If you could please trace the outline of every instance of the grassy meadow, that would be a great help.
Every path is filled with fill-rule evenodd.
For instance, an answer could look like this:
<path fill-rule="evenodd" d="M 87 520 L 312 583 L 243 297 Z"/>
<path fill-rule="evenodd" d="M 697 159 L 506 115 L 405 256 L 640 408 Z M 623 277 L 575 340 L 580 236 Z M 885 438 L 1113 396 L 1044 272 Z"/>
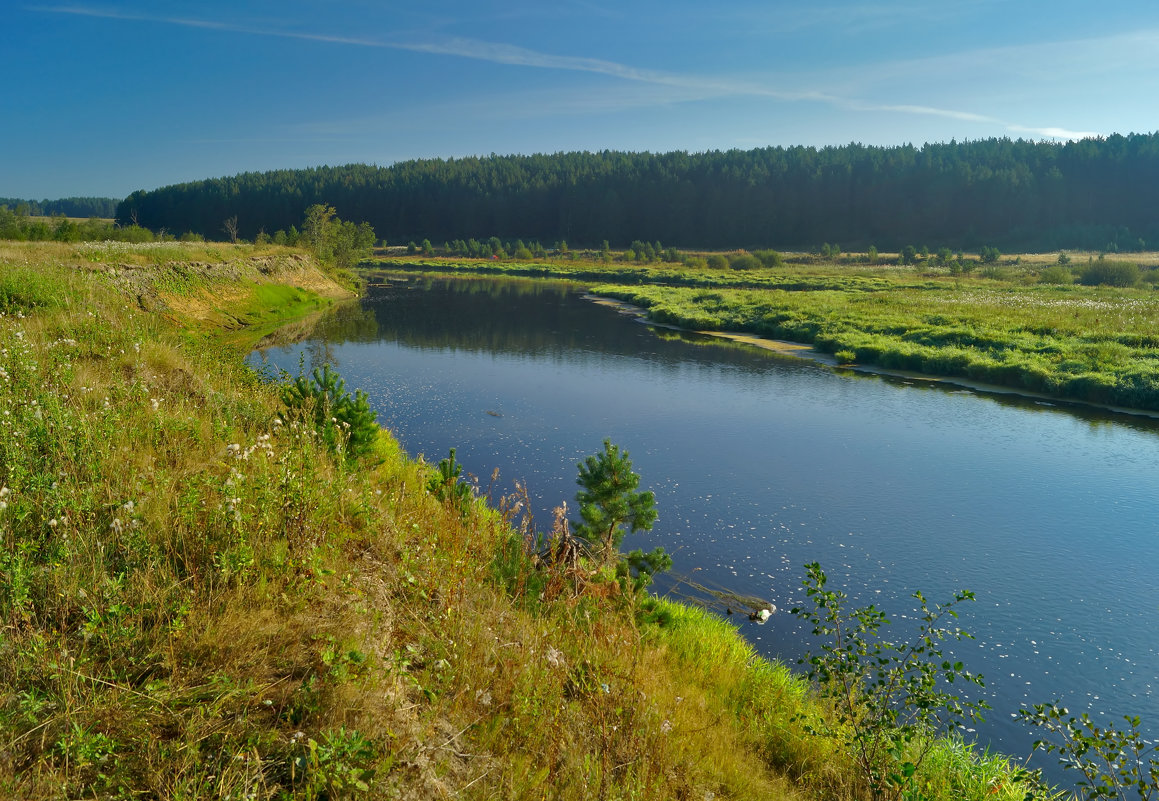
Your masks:
<path fill-rule="evenodd" d="M 855 258 L 789 257 L 776 268 L 715 270 L 665 264 L 647 265 L 566 261 L 506 264 L 395 260 L 409 269 L 474 270 L 549 275 L 583 281 L 593 292 L 644 307 L 650 320 L 702 331 L 731 331 L 807 343 L 845 363 L 955 378 L 1072 400 L 1151 411 L 1159 411 L 1159 291 L 1159 254 L 1139 254 L 1110 261 L 1086 254 L 1067 256 L 1065 265 L 1053 254 L 1009 257 L 984 266 L 972 262 L 897 264 L 893 255 L 882 255 L 877 265 Z"/>
<path fill-rule="evenodd" d="M 869 793 L 837 741 L 808 733 L 800 717 L 827 714 L 808 685 L 786 667 L 760 659 L 728 623 L 699 610 L 662 600 L 641 605 L 608 583 L 534 565 L 525 546 L 533 525 L 518 494 L 477 500 L 464 513 L 427 491 L 431 467 L 407 458 L 387 431 L 380 431 L 370 455 L 353 461 L 329 450 L 310 417 L 288 413 L 277 391 L 242 364 L 246 349 L 271 324 L 321 308 L 349 294 L 342 275 L 328 274 L 298 252 L 275 248 L 167 243 L 137 245 L 0 245 L 0 796 L 16 799 L 131 798 L 184 799 L 500 798 L 507 799 L 856 799 Z M 1023 799 L 1005 759 L 985 757 L 950 739 L 939 745 L 917 775 L 917 785 L 932 799 Z M 923 316 L 963 294 L 1007 289 L 894 290 L 924 298 Z M 755 289 L 720 295 L 755 316 Z"/>

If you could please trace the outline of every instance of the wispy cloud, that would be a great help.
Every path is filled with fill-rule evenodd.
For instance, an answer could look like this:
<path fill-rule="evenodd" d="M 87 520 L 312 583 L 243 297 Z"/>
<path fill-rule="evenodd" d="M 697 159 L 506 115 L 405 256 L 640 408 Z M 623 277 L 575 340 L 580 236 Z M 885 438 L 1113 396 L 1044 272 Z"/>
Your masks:
<path fill-rule="evenodd" d="M 756 35 L 781 34 L 796 34 L 819 29 L 830 35 L 837 31 L 846 36 L 854 36 L 889 28 L 913 25 L 917 22 L 932 26 L 947 23 L 985 7 L 993 6 L 1002 0 L 973 0 L 951 3 L 932 3 L 927 0 L 888 0 L 887 2 L 831 3 L 815 2 L 794 4 L 788 7 L 770 4 L 764 7 L 732 10 L 712 8 L 714 16 L 731 16 L 744 24 Z"/>
<path fill-rule="evenodd" d="M 874 102 L 817 90 L 787 89 L 762 80 L 704 77 L 640 68 L 617 62 L 594 58 L 546 53 L 514 45 L 457 37 L 425 41 L 380 39 L 364 37 L 300 32 L 291 30 L 185 17 L 140 14 L 83 6 L 43 6 L 32 9 L 42 12 L 126 21 L 173 25 L 222 32 L 350 46 L 377 48 L 470 59 L 509 66 L 590 73 L 627 81 L 683 90 L 696 99 L 735 96 L 746 96 L 784 101 L 821 103 L 849 110 L 939 117 L 999 127 L 1013 133 L 1060 139 L 1073 139 L 1099 135 L 1095 132 L 1069 130 L 1059 126 L 1030 126 L 971 111 L 916 104 Z M 887 13 L 883 7 L 871 7 L 876 15 Z M 892 68 L 900 71 L 904 66 L 896 64 Z"/>

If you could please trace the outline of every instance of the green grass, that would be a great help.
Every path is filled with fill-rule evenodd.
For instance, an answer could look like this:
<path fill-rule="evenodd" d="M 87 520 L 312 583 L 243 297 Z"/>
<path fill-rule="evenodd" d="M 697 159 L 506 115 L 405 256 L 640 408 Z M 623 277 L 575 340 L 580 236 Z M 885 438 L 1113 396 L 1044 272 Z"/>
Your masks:
<path fill-rule="evenodd" d="M 252 293 L 245 248 L 222 253 L 233 278 L 212 272 L 203 281 L 218 303 L 210 314 L 200 290 L 174 298 L 149 282 L 168 280 L 162 265 L 124 275 L 90 267 L 79 251 L 48 245 L 0 251 L 7 301 L 0 323 L 0 796 L 25 799 L 90 798 L 692 798 L 853 799 L 863 790 L 832 742 L 806 734 L 793 720 L 818 708 L 809 689 L 785 667 L 759 658 L 729 624 L 700 611 L 660 600 L 661 625 L 638 620 L 630 603 L 610 586 L 537 570 L 525 556 L 515 497 L 474 504 L 465 516 L 425 490 L 431 468 L 408 459 L 385 430 L 370 457 L 352 464 L 331 455 L 306 419 L 280 422 L 278 393 L 241 364 L 245 349 L 222 337 L 191 337 L 259 306 L 308 306 L 310 294 L 276 287 Z M 1022 798 L 1000 769 L 957 748 L 928 779 L 936 798 L 983 798 L 973 787 L 998 788 L 997 798 Z M 175 304 L 144 312 L 138 299 L 149 290 Z"/>
<path fill-rule="evenodd" d="M 646 307 L 649 319 L 699 330 L 739 331 L 812 344 L 826 353 L 842 353 L 843 361 L 966 379 L 1076 400 L 1151 410 L 1159 408 L 1159 296 L 1147 289 L 1055 288 L 1049 286 L 948 288 L 936 290 L 898 289 L 874 293 L 725 290 L 709 293 L 673 287 L 628 288 L 608 284 L 595 287 L 592 291 Z"/>

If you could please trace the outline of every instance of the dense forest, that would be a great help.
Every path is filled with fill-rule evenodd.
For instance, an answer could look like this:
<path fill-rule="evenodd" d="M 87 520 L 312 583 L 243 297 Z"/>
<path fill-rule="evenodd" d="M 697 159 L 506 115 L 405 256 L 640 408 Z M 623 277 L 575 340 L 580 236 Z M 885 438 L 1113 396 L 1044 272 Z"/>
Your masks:
<path fill-rule="evenodd" d="M 114 198 L 88 197 L 70 197 L 61 199 L 39 201 L 11 198 L 0 198 L 0 206 L 7 206 L 11 211 L 34 216 L 62 216 L 78 218 L 111 218 L 115 216 L 118 200 Z"/>
<path fill-rule="evenodd" d="M 595 248 L 604 240 L 619 248 L 640 237 L 686 248 L 810 248 L 832 241 L 847 249 L 899 249 L 908 244 L 972 250 L 995 245 L 1007 251 L 1076 248 L 1122 251 L 1159 247 L 1159 136 L 1156 132 L 1061 143 L 1000 139 L 915 146 L 770 147 L 744 151 L 651 154 L 610 151 L 405 161 L 386 167 L 354 165 L 242 174 L 133 193 L 117 207 L 117 221 L 175 233 L 190 232 L 217 239 L 226 238 L 226 225 L 246 239 L 299 225 L 306 207 L 316 203 L 333 205 L 342 219 L 367 222 L 392 243 L 514 236 Z"/>

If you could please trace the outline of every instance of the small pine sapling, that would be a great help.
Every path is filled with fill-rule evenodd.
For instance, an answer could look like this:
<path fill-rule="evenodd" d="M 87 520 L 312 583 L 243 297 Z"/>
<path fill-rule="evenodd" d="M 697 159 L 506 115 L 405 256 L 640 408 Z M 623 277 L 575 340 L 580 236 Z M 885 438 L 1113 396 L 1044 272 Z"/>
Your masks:
<path fill-rule="evenodd" d="M 640 591 L 651 582 L 651 575 L 671 568 L 671 557 L 660 547 L 647 554 L 638 549 L 627 555 L 620 554 L 619 547 L 626 533 L 650 530 L 657 517 L 654 495 L 651 491 L 637 492 L 641 477 L 633 471 L 628 453 L 605 439 L 603 452 L 588 457 L 578 465 L 579 471 L 577 482 L 581 488 L 576 497 L 582 522 L 575 526 L 575 534 L 586 543 L 599 569 L 615 563 L 617 574 L 624 581 L 630 581 L 632 590 Z"/>
<path fill-rule="evenodd" d="M 452 447 L 449 452 L 449 457 L 439 461 L 437 468 L 437 473 L 430 478 L 427 485 L 428 491 L 441 501 L 450 504 L 465 514 L 473 497 L 472 489 L 470 484 L 461 480 L 462 466 L 456 460 L 456 450 Z"/>
<path fill-rule="evenodd" d="M 344 381 L 327 364 L 314 370 L 311 378 L 301 375 L 281 387 L 281 399 L 288 413 L 312 415 L 314 426 L 329 450 L 335 453 L 343 452 L 348 460 L 352 461 L 370 452 L 380 430 L 375 422 L 376 414 L 369 406 L 367 394 L 358 389 L 353 397 L 345 390 Z M 288 414 L 284 413 L 279 416 L 286 420 Z"/>

